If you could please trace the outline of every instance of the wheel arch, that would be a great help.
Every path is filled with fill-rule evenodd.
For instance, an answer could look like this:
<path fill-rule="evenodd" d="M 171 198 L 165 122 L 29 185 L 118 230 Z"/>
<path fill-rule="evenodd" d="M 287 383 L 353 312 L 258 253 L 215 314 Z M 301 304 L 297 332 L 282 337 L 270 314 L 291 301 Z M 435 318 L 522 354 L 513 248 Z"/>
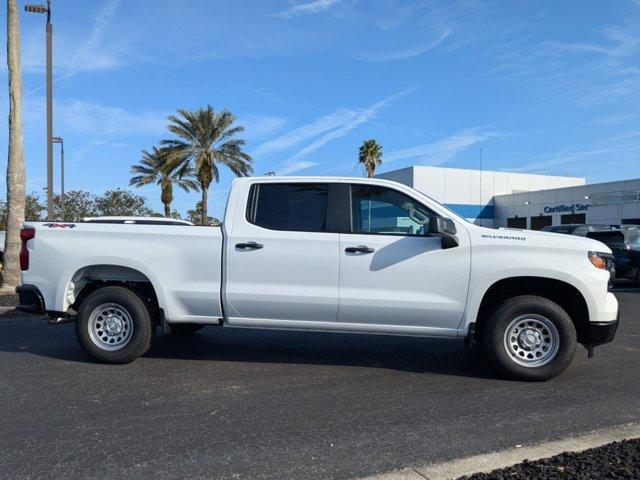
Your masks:
<path fill-rule="evenodd" d="M 64 286 L 64 290 L 61 294 L 62 298 L 63 312 L 71 309 L 76 311 L 84 299 L 93 292 L 100 288 L 108 286 L 122 286 L 135 292 L 146 301 L 155 313 L 162 307 L 162 299 L 154 282 L 143 272 L 135 268 L 123 265 L 102 263 L 82 266 L 76 269 Z"/>
<path fill-rule="evenodd" d="M 565 310 L 572 320 L 575 327 L 579 343 L 584 343 L 589 327 L 589 309 L 586 299 L 577 287 L 567 282 L 558 279 L 532 276 L 517 276 L 500 279 L 494 283 L 485 291 L 474 319 L 475 323 L 475 337 L 478 341 L 482 338 L 483 328 L 494 309 L 506 299 L 521 295 L 534 295 L 546 298 L 556 303 Z"/>

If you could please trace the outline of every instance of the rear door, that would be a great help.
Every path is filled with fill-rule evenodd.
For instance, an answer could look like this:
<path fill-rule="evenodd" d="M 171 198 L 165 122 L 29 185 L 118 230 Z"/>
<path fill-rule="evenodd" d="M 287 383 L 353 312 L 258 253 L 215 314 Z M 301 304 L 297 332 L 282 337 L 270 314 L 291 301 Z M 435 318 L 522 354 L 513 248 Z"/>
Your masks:
<path fill-rule="evenodd" d="M 237 210 L 231 226 L 227 226 L 226 263 L 226 314 L 230 324 L 240 325 L 295 326 L 291 322 L 336 322 L 338 309 L 339 237 L 337 230 L 337 184 L 308 181 L 299 181 L 288 183 L 265 182 L 244 184 L 245 192 L 239 192 Z"/>
<path fill-rule="evenodd" d="M 460 246 L 443 250 L 440 237 L 427 236 L 429 217 L 436 215 L 433 211 L 407 194 L 389 187 L 363 184 L 342 184 L 340 198 L 341 218 L 339 311 L 338 322 L 399 327 L 426 327 L 434 330 L 430 333 L 454 334 L 465 310 L 470 269 L 470 248 L 468 236 L 459 230 Z"/>

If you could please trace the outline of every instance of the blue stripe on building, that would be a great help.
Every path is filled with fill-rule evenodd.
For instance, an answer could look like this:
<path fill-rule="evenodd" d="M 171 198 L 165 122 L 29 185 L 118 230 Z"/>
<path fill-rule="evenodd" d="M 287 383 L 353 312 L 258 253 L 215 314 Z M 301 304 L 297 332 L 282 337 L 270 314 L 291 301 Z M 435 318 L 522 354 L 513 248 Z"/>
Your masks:
<path fill-rule="evenodd" d="M 461 216 L 465 218 L 484 219 L 494 219 L 494 209 L 493 205 L 480 205 L 458 204 L 445 204 L 445 206 L 457 213 Z"/>

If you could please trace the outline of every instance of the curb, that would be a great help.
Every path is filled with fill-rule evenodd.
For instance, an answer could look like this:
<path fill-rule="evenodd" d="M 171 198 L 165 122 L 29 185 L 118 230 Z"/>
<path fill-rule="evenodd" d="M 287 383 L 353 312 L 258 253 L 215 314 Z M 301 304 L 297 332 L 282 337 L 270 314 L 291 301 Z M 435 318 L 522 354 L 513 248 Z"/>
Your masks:
<path fill-rule="evenodd" d="M 454 480 L 462 476 L 482 472 L 487 473 L 497 469 L 508 467 L 529 460 L 533 461 L 553 456 L 565 452 L 578 452 L 597 447 L 616 441 L 640 437 L 640 423 L 631 423 L 615 427 L 596 431 L 567 438 L 519 448 L 514 448 L 492 453 L 418 467 L 408 468 L 392 472 L 380 474 L 364 478 L 363 480 Z"/>

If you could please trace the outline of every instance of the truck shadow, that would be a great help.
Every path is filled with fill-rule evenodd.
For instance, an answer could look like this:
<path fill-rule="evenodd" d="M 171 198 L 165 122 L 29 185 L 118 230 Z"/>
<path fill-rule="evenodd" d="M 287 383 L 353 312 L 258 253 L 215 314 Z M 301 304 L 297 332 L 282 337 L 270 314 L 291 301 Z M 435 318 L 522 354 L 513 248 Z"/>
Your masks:
<path fill-rule="evenodd" d="M 484 378 L 497 378 L 487 361 L 476 349 L 470 351 L 464 348 L 461 340 L 418 338 L 376 335 L 362 335 L 339 333 L 293 332 L 244 329 L 225 329 L 218 327 L 208 327 L 200 332 L 186 337 L 172 336 L 160 336 L 145 356 L 149 358 L 205 361 L 292 364 L 379 368 L 418 373 L 433 373 L 456 376 Z"/>
<path fill-rule="evenodd" d="M 409 337 L 336 333 L 297 332 L 250 329 L 237 329 L 208 326 L 199 332 L 188 336 L 164 335 L 159 333 L 145 358 L 159 360 L 206 362 L 237 362 L 259 364 L 289 364 L 388 369 L 409 372 L 481 378 L 497 378 L 487 361 L 476 349 L 470 351 L 464 348 L 461 340 L 419 338 Z M 96 363 L 84 353 L 76 342 L 73 324 L 54 326 L 46 325 L 41 318 L 18 316 L 1 316 L 0 321 L 0 352 L 11 352 L 91 365 Z"/>

